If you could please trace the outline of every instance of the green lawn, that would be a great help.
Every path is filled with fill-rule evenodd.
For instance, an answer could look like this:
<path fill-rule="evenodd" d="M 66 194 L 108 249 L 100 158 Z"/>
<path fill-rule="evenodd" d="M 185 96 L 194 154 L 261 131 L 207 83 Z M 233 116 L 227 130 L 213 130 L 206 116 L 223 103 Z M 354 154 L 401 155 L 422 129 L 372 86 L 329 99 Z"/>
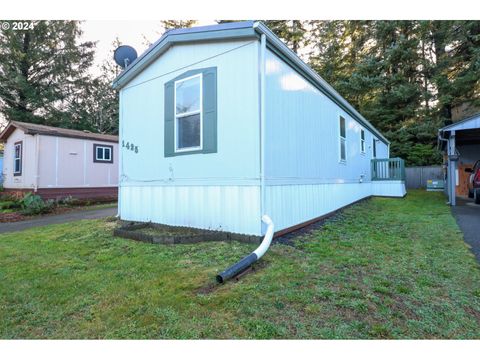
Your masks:
<path fill-rule="evenodd" d="M 466 245 L 442 194 L 411 191 L 405 199 L 375 198 L 353 206 L 310 235 L 295 240 L 296 246 L 274 245 L 259 263 L 257 270 L 236 282 L 214 287 L 214 275 L 254 249 L 254 245 L 236 243 L 212 243 L 167 246 L 146 244 L 112 237 L 113 221 L 100 220 L 55 225 L 17 233 L 0 235 L 0 338 L 480 338 L 480 270 Z"/>

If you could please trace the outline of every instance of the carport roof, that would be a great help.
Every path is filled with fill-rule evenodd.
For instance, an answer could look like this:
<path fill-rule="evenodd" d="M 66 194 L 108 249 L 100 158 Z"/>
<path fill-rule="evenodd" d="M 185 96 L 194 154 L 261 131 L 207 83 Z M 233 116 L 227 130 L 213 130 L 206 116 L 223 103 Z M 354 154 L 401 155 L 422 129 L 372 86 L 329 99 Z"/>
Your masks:
<path fill-rule="evenodd" d="M 480 113 L 478 113 L 460 121 L 450 125 L 444 127 L 439 130 L 439 137 L 448 138 L 453 130 L 456 134 L 456 145 L 480 144 Z M 443 150 L 446 145 L 444 141 L 439 141 L 439 148 Z"/>
<path fill-rule="evenodd" d="M 444 133 L 445 132 L 456 131 L 474 129 L 480 129 L 480 113 L 479 113 L 469 117 L 458 122 L 444 127 L 439 130 L 439 131 Z"/>

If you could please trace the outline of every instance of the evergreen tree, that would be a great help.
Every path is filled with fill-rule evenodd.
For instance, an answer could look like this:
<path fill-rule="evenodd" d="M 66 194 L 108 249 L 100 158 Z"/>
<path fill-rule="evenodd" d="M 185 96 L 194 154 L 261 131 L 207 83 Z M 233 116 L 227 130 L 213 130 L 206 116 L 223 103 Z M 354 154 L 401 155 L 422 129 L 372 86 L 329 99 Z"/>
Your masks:
<path fill-rule="evenodd" d="M 162 20 L 160 22 L 165 30 L 177 29 L 182 28 L 189 28 L 193 26 L 197 23 L 197 20 Z"/>
<path fill-rule="evenodd" d="M 118 91 L 112 88 L 112 82 L 119 73 L 119 67 L 113 60 L 113 51 L 121 45 L 118 37 L 112 44 L 111 56 L 100 66 L 100 75 L 95 77 L 85 84 L 84 90 L 77 95 L 71 102 L 69 111 L 72 115 L 70 121 L 70 127 L 81 130 L 89 130 L 95 132 L 113 134 L 118 134 L 119 128 L 119 98 Z"/>
<path fill-rule="evenodd" d="M 160 21 L 160 29 L 157 33 L 159 37 L 166 32 L 173 29 L 185 28 L 189 28 L 193 26 L 197 23 L 197 20 L 164 20 Z M 152 42 L 144 35 L 142 35 L 143 39 L 143 44 L 148 47 L 152 45 Z"/>
<path fill-rule="evenodd" d="M 1 105 L 0 110 L 7 120 L 13 120 L 68 127 L 70 115 L 68 111 L 70 100 L 82 91 L 84 86 L 89 80 L 88 68 L 92 65 L 95 44 L 91 42 L 77 42 L 82 33 L 78 21 L 34 21 L 33 29 L 21 30 L 3 30 L 0 34 L 0 93 Z"/>
<path fill-rule="evenodd" d="M 307 30 L 308 21 L 292 20 L 263 20 L 264 23 L 280 38 L 289 46 L 291 50 L 298 54 L 301 49 L 308 45 Z"/>

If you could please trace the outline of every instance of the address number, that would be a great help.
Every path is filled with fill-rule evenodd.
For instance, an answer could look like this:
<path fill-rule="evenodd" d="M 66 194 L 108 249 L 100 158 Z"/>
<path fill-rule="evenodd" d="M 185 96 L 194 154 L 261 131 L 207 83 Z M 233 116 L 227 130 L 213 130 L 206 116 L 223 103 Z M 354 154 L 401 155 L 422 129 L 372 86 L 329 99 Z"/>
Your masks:
<path fill-rule="evenodd" d="M 126 149 L 134 152 L 137 153 L 139 152 L 138 145 L 134 145 L 134 143 L 126 142 L 123 139 L 122 141 L 122 148 L 126 148 Z"/>

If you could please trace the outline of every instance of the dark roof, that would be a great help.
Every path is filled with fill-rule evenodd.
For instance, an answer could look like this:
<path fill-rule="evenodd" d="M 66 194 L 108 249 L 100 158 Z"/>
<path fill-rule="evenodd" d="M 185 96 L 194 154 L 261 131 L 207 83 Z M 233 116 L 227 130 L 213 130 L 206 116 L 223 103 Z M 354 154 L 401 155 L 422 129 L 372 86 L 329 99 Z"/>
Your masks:
<path fill-rule="evenodd" d="M 26 134 L 35 135 L 35 134 L 53 136 L 93 140 L 118 143 L 118 136 L 105 134 L 93 133 L 93 132 L 77 130 L 61 128 L 43 125 L 15 121 L 11 121 L 0 135 L 0 140 L 5 141 L 11 134 L 17 128 L 21 130 Z"/>
<path fill-rule="evenodd" d="M 244 39 L 251 38 L 260 39 L 261 35 L 265 35 L 267 48 L 281 57 L 293 68 L 308 81 L 356 120 L 368 129 L 374 134 L 383 142 L 388 145 L 389 141 L 330 85 L 319 75 L 306 64 L 290 49 L 265 25 L 261 22 L 257 21 L 243 21 L 206 26 L 178 29 L 167 31 L 164 35 L 128 66 L 115 78 L 112 84 L 113 88 L 120 89 L 127 85 L 128 83 L 173 45 L 198 42 L 203 41 L 221 41 L 233 39 Z"/>

